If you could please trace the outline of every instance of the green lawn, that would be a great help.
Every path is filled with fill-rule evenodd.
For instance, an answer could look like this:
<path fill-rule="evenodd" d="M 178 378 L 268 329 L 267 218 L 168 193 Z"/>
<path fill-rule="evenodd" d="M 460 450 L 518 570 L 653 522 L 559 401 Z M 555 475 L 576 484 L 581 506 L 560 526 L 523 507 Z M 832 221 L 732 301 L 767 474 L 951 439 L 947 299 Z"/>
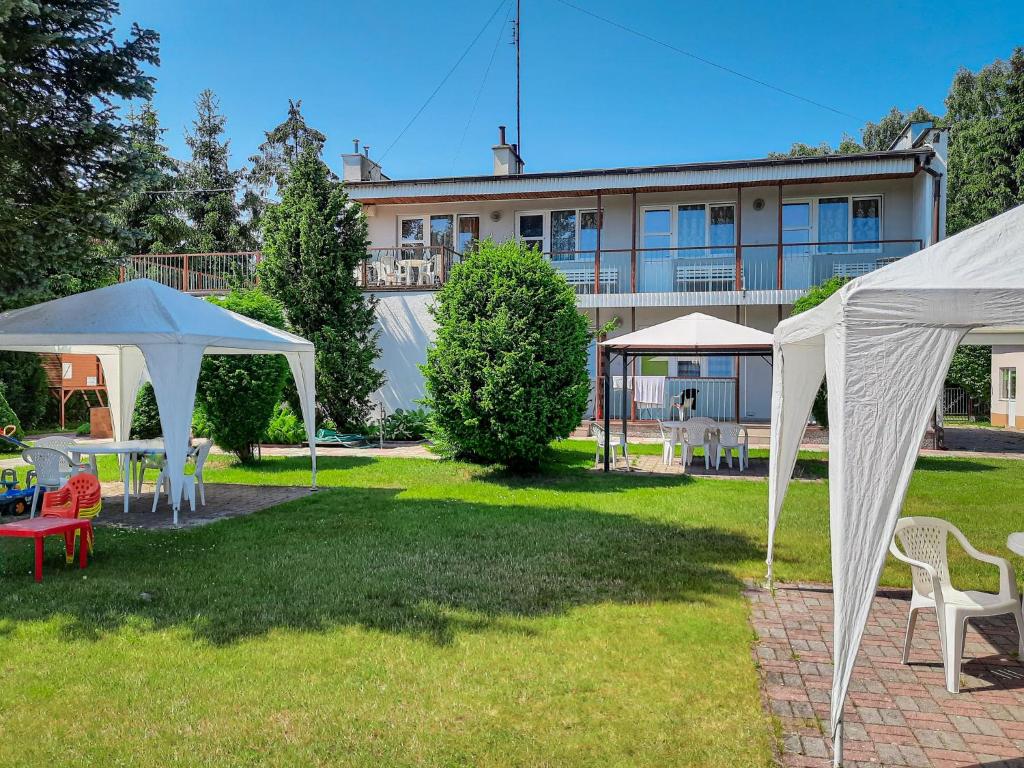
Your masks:
<path fill-rule="evenodd" d="M 309 499 L 195 530 L 158 532 L 99 531 L 96 557 L 86 572 L 64 567 L 54 541 L 43 585 L 32 583 L 29 545 L 0 541 L 0 765 L 47 765 L 769 766 L 774 728 L 761 709 L 742 580 L 763 577 L 766 483 L 591 474 L 592 442 L 561 443 L 542 476 L 524 479 L 465 464 L 410 459 L 322 458 L 319 492 Z M 1024 462 L 925 458 L 914 478 L 906 510 L 949 517 L 982 549 L 1002 553 L 1006 532 L 1019 527 Z M 778 573 L 781 579 L 828 579 L 827 484 L 805 481 L 792 487 L 779 534 Z M 251 470 L 214 457 L 207 482 L 294 484 L 309 481 L 304 459 L 269 459 Z M 992 587 L 995 578 L 960 561 L 955 573 L 971 583 Z M 801 467 L 807 477 L 822 474 L 823 462 L 808 455 Z M 890 564 L 885 582 L 906 585 L 907 572 Z"/>

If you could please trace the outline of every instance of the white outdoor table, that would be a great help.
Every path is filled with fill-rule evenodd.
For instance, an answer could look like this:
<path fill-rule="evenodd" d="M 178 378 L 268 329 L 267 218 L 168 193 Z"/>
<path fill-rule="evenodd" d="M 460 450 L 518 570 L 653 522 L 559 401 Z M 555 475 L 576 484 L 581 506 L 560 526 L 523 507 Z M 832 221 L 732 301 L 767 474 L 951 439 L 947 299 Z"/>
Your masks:
<path fill-rule="evenodd" d="M 404 281 L 407 286 L 414 284 L 412 279 L 413 269 L 416 269 L 417 283 L 423 268 L 426 264 L 426 260 L 420 259 L 403 259 L 398 262 Z"/>
<path fill-rule="evenodd" d="M 670 430 L 672 439 L 674 443 L 682 443 L 682 432 L 687 421 L 673 420 L 661 421 L 662 425 Z M 710 447 L 713 456 L 717 456 L 718 450 L 718 430 L 710 429 L 711 434 Z M 681 462 L 685 462 L 685 449 L 681 457 Z"/>
<path fill-rule="evenodd" d="M 1024 532 L 1017 532 L 1009 535 L 1007 542 L 1007 548 L 1011 551 L 1020 556 L 1024 556 Z"/>
<path fill-rule="evenodd" d="M 143 455 L 156 455 L 164 453 L 164 446 L 162 438 L 153 440 L 136 440 L 95 443 L 76 443 L 68 448 L 68 452 L 75 461 L 80 461 L 82 456 L 89 456 L 93 471 L 98 477 L 97 456 L 102 455 L 116 455 L 120 457 L 124 475 L 124 513 L 128 512 L 132 493 L 131 482 L 131 472 L 136 456 Z"/>

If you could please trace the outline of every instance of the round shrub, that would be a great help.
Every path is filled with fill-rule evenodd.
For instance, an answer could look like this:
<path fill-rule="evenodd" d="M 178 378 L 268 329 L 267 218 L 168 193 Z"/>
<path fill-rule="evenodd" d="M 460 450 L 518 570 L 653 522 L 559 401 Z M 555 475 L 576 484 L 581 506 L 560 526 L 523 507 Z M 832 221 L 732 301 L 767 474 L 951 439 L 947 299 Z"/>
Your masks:
<path fill-rule="evenodd" d="M 538 252 L 512 240 L 498 245 L 488 240 L 453 270 L 446 285 L 439 292 L 431 311 L 437 323 L 437 340 L 428 350 L 424 371 L 427 397 L 424 401 L 431 411 L 431 435 L 441 453 L 488 463 L 498 463 L 522 470 L 536 467 L 552 440 L 567 437 L 580 421 L 586 407 L 590 385 L 587 365 L 589 338 L 587 321 L 576 309 L 576 295 L 566 281 Z"/>
<path fill-rule="evenodd" d="M 197 389 L 197 401 L 207 420 L 213 440 L 223 449 L 233 452 L 244 464 L 254 460 L 254 449 L 266 432 L 280 399 L 288 366 L 284 357 L 279 355 L 209 355 L 204 358 Z M 285 323 L 283 311 L 278 302 L 257 290 L 234 291 L 223 299 L 209 299 L 221 307 L 278 328 L 283 328 Z"/>

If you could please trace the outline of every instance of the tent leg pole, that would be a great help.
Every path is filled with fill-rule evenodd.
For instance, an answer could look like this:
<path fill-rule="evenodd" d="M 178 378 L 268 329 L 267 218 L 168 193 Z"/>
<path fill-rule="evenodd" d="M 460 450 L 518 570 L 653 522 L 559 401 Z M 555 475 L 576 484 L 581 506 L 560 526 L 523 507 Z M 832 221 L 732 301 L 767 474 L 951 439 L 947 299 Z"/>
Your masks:
<path fill-rule="evenodd" d="M 622 405 L 622 429 L 623 449 L 624 457 L 626 461 L 627 471 L 630 469 L 626 446 L 627 442 L 628 406 L 628 377 L 627 366 L 628 354 L 623 350 L 622 357 L 622 372 L 623 382 Z"/>
<path fill-rule="evenodd" d="M 843 761 L 843 722 L 841 719 L 837 724 L 835 731 L 833 742 L 834 759 L 833 764 L 835 768 L 841 768 Z"/>
<path fill-rule="evenodd" d="M 607 349 L 602 350 L 602 367 L 604 371 L 604 380 L 603 413 L 604 435 L 604 472 L 609 472 L 610 428 L 610 408 L 611 386 L 610 355 Z"/>

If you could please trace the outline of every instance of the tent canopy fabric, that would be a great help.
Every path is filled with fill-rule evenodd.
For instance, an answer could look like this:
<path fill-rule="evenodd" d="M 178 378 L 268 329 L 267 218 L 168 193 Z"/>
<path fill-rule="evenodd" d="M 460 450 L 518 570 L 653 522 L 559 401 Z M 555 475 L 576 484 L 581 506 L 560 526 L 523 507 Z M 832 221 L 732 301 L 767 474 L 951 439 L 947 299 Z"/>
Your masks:
<path fill-rule="evenodd" d="M 137 392 L 147 377 L 151 380 L 158 402 L 172 487 L 171 497 L 176 519 L 180 503 L 180 493 L 200 363 L 204 354 L 285 354 L 298 389 L 311 455 L 314 488 L 316 483 L 314 349 L 311 342 L 150 280 L 137 279 L 0 314 L 0 349 L 40 353 L 77 353 L 98 355 L 104 370 L 115 440 L 127 439 Z"/>
<path fill-rule="evenodd" d="M 772 334 L 698 312 L 690 314 L 604 341 L 601 347 L 616 351 L 658 351 L 682 354 L 733 354 L 743 352 L 766 352 L 772 349 L 773 339 Z"/>
<path fill-rule="evenodd" d="M 953 352 L 960 343 L 1024 343 L 1024 205 L 849 283 L 816 308 L 781 322 L 775 330 L 769 485 L 768 561 L 770 582 L 776 527 L 813 400 L 823 377 L 827 380 L 829 396 L 829 484 L 834 613 L 834 677 L 832 693 L 832 719 L 837 765 L 841 759 L 842 709 L 859 644 L 922 439 L 935 408 Z"/>

